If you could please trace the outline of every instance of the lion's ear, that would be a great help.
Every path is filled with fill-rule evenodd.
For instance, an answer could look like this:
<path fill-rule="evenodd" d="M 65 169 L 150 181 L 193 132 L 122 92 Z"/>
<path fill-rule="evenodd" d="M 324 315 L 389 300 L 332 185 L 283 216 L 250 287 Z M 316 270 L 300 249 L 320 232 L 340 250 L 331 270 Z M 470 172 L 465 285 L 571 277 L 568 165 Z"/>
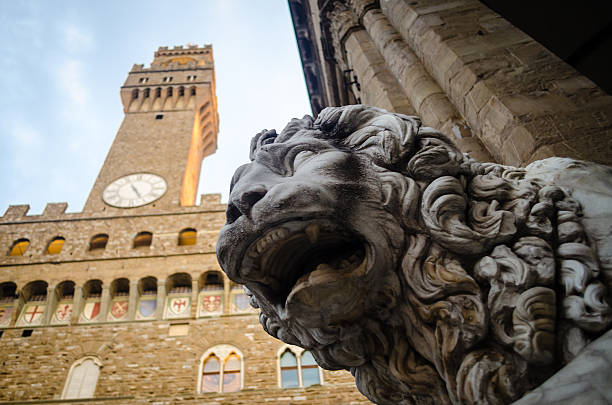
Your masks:
<path fill-rule="evenodd" d="M 356 117 L 354 112 L 348 125 L 351 129 L 344 128 L 343 132 L 347 133 L 346 137 L 343 142 L 352 148 L 370 155 L 376 164 L 380 166 L 401 171 L 401 168 L 414 152 L 417 135 L 421 124 L 417 117 L 411 117 L 399 114 L 389 113 L 383 110 L 371 108 Z M 338 126 L 342 125 L 342 116 Z"/>
<path fill-rule="evenodd" d="M 252 138 L 250 148 L 250 152 L 249 156 L 251 161 L 253 161 L 257 152 L 262 146 L 275 141 L 278 135 L 274 129 L 272 130 L 263 130 L 257 134 Z"/>

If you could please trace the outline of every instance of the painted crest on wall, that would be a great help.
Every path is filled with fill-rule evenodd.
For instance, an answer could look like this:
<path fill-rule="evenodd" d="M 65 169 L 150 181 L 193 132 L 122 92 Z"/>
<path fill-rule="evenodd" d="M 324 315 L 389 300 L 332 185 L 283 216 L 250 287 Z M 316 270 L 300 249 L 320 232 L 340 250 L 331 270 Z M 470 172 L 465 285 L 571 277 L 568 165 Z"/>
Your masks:
<path fill-rule="evenodd" d="M 118 301 L 113 301 L 109 316 L 109 320 L 113 320 L 118 321 L 127 318 L 128 308 L 128 300 L 120 300 Z"/>
<path fill-rule="evenodd" d="M 136 316 L 137 319 L 145 319 L 149 318 L 153 316 L 157 307 L 157 297 L 151 298 L 141 298 L 138 308 L 138 312 Z"/>
<path fill-rule="evenodd" d="M 73 310 L 73 306 L 71 302 L 60 302 L 57 307 L 53 316 L 52 323 L 57 324 L 62 324 L 69 323 Z"/>
<path fill-rule="evenodd" d="M 178 297 L 169 297 L 167 303 L 167 307 L 166 316 L 170 318 L 183 317 L 190 315 L 191 307 L 191 301 L 190 297 L 180 296 Z"/>
<path fill-rule="evenodd" d="M 91 301 L 85 303 L 82 313 L 82 318 L 87 321 L 93 321 L 97 320 L 98 317 L 100 312 L 101 303 L 98 301 Z"/>
<path fill-rule="evenodd" d="M 9 305 L 11 306 L 4 306 L 0 307 L 0 327 L 6 327 L 10 325 L 10 323 L 13 311 L 13 305 Z"/>
<path fill-rule="evenodd" d="M 204 316 L 214 314 L 218 314 L 222 312 L 222 300 L 221 295 L 202 295 L 200 298 L 199 316 Z"/>
<path fill-rule="evenodd" d="M 38 303 L 36 304 L 26 304 L 19 321 L 17 326 L 32 326 L 39 325 L 42 323 L 44 311 L 47 305 Z"/>

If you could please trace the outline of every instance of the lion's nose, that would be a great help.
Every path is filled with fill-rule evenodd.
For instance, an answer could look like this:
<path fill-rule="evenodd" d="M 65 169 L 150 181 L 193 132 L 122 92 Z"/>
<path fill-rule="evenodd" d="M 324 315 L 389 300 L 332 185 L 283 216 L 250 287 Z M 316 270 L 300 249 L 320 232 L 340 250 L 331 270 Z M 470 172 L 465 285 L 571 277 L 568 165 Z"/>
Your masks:
<path fill-rule="evenodd" d="M 267 191 L 263 185 L 257 185 L 249 188 L 243 192 L 238 193 L 236 196 L 231 198 L 226 213 L 227 223 L 232 223 L 243 215 L 250 217 L 252 207 L 266 195 Z"/>

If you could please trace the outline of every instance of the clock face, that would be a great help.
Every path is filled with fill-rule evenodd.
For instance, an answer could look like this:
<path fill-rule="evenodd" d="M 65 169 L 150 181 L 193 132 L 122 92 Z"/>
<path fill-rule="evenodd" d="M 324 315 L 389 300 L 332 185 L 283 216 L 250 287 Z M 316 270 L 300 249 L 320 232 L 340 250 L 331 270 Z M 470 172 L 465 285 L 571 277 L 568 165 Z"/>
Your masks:
<path fill-rule="evenodd" d="M 104 190 L 103 199 L 108 205 L 123 208 L 139 207 L 150 203 L 160 198 L 166 192 L 167 188 L 166 182 L 162 177 L 148 173 L 137 173 L 122 177 L 114 181 Z"/>

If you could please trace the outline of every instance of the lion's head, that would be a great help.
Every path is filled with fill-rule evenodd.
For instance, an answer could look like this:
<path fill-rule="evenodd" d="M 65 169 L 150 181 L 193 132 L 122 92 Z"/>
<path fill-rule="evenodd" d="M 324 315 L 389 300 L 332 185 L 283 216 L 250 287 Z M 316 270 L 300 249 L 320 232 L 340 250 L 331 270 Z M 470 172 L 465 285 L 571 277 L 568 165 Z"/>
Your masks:
<path fill-rule="evenodd" d="M 560 220 L 556 207 L 562 206 L 564 212 L 577 209 L 560 189 L 526 180 L 522 169 L 479 163 L 463 155 L 448 139 L 435 130 L 421 126 L 419 119 L 359 105 L 326 109 L 316 118 L 293 119 L 281 133 L 262 131 L 251 142 L 251 163 L 238 168 L 232 181 L 226 224 L 222 229 L 217 248 L 220 265 L 232 280 L 245 285 L 252 296 L 251 304 L 262 309 L 261 322 L 268 333 L 288 343 L 300 345 L 312 351 L 321 366 L 331 369 L 348 369 L 355 375 L 358 388 L 377 403 L 503 403 L 513 400 L 561 364 L 555 332 L 557 321 L 555 251 L 558 236 L 554 227 Z M 568 318 L 565 327 L 597 333 L 601 330 Z M 609 324 L 609 308 L 599 308 L 598 316 Z M 529 366 L 547 364 L 547 373 Z M 564 222 L 576 221 L 566 215 Z"/>

